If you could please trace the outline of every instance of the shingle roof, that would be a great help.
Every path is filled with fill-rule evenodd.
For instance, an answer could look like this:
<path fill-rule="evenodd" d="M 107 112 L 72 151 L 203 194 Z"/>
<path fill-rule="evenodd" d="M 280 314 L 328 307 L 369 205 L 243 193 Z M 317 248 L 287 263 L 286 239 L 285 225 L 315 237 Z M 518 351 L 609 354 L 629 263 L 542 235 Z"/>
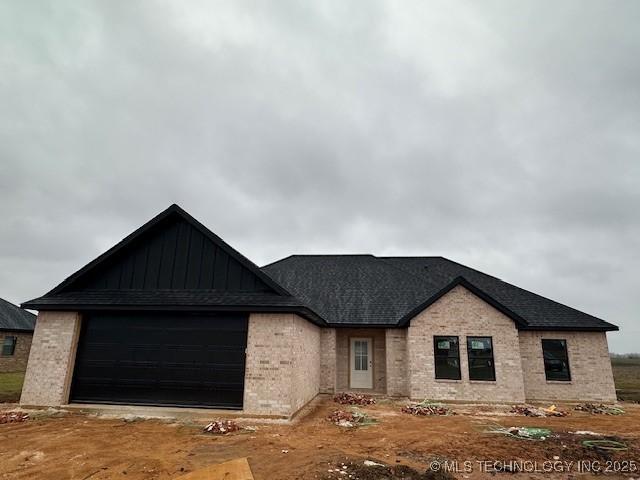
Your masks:
<path fill-rule="evenodd" d="M 304 303 L 292 296 L 283 296 L 271 293 L 251 292 L 238 292 L 207 290 L 108 290 L 104 289 L 63 292 L 44 296 L 26 303 L 31 308 L 43 310 L 63 310 L 67 309 L 88 310 L 114 309 L 149 310 L 167 309 L 184 310 L 196 310 L 200 308 L 207 310 L 224 310 L 266 312 L 295 311 L 301 314 L 316 324 L 325 324 L 323 320 L 307 308 Z"/>
<path fill-rule="evenodd" d="M 616 326 L 597 318 L 442 257 L 377 257 L 370 255 L 294 255 L 264 267 L 264 271 L 300 300 L 331 324 L 346 325 L 403 326 L 413 316 L 455 285 L 462 284 L 515 320 L 520 329 L 596 330 L 600 331 L 617 330 Z"/>
<path fill-rule="evenodd" d="M 33 331 L 35 327 L 36 316 L 29 312 L 5 300 L 0 298 L 0 330 L 8 330 Z"/>

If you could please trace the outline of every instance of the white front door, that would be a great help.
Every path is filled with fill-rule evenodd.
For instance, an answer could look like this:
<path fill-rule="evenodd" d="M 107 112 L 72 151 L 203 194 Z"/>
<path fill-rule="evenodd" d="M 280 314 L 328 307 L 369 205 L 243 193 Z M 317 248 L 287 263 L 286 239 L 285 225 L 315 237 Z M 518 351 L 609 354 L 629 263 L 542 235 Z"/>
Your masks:
<path fill-rule="evenodd" d="M 351 367 L 350 382 L 350 388 L 373 388 L 373 369 L 372 346 L 372 338 L 351 338 L 350 343 L 350 363 Z"/>

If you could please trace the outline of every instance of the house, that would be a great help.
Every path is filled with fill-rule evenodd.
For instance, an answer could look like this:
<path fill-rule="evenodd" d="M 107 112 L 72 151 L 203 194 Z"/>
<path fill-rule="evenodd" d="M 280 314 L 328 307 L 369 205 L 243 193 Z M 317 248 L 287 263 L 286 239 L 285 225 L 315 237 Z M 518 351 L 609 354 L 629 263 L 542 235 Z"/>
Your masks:
<path fill-rule="evenodd" d="M 15 372 L 22 372 L 26 370 L 36 318 L 33 314 L 5 300 L 0 298 L 0 373 Z"/>
<path fill-rule="evenodd" d="M 370 255 L 293 255 L 260 269 L 183 210 L 174 204 L 43 296 L 21 305 L 39 311 L 21 402 L 25 405 L 120 404 L 207 407 L 239 410 L 243 414 L 274 417 L 290 417 L 318 394 L 352 390 L 423 399 L 482 402 L 519 402 L 534 400 L 616 401 L 606 333 L 618 327 L 442 257 L 378 257 Z"/>

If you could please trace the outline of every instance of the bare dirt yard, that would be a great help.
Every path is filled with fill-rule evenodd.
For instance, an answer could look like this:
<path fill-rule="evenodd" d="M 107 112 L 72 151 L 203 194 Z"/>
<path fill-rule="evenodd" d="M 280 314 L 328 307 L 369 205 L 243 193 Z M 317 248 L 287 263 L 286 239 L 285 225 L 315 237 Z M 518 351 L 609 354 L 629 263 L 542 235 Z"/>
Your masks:
<path fill-rule="evenodd" d="M 335 410 L 352 408 L 325 398 L 314 402 L 306 415 L 291 424 L 261 424 L 248 420 L 238 423 L 256 428 L 223 435 L 203 433 L 204 423 L 179 423 L 171 421 L 105 418 L 75 413 L 57 414 L 32 412 L 28 421 L 0 424 L 0 479 L 76 479 L 81 480 L 120 479 L 173 479 L 208 465 L 240 457 L 247 457 L 256 480 L 299 479 L 445 479 L 449 478 L 472 479 L 514 474 L 489 471 L 479 461 L 499 462 L 503 471 L 513 470 L 513 465 L 524 466 L 524 472 L 516 473 L 517 478 L 587 478 L 591 476 L 580 472 L 576 462 L 583 461 L 583 469 L 597 464 L 602 471 L 611 465 L 607 478 L 640 478 L 634 462 L 640 463 L 640 404 L 623 404 L 626 414 L 613 416 L 574 411 L 568 406 L 558 406 L 570 411 L 569 416 L 546 418 L 515 416 L 508 407 L 450 405 L 457 415 L 420 417 L 401 412 L 402 402 L 383 401 L 358 409 L 379 420 L 377 424 L 352 428 L 340 427 L 326 419 Z M 548 428 L 553 432 L 549 437 L 539 441 L 486 432 L 497 427 L 523 426 Z M 599 450 L 583 445 L 584 440 L 607 438 L 624 443 L 626 450 L 617 451 Z M 363 467 L 365 459 L 392 467 Z M 586 430 L 602 434 L 598 436 L 569 433 Z M 451 476 L 441 474 L 444 467 L 454 471 Z M 535 464 L 509 463 L 512 461 L 539 462 Z M 553 472 L 545 473 L 552 464 L 546 462 L 554 462 Z M 566 461 L 562 471 L 557 470 Z"/>

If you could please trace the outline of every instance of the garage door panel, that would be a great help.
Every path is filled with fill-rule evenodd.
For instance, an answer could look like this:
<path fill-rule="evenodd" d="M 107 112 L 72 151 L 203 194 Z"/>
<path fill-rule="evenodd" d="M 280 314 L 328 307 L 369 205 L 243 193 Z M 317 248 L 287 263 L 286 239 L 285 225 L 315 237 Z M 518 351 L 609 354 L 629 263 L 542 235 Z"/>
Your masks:
<path fill-rule="evenodd" d="M 155 405 L 206 406 L 225 408 L 242 408 L 244 384 L 245 356 L 248 319 L 246 315 L 232 314 L 217 314 L 201 315 L 179 314 L 103 313 L 84 316 L 70 401 L 82 403 L 125 403 Z"/>

